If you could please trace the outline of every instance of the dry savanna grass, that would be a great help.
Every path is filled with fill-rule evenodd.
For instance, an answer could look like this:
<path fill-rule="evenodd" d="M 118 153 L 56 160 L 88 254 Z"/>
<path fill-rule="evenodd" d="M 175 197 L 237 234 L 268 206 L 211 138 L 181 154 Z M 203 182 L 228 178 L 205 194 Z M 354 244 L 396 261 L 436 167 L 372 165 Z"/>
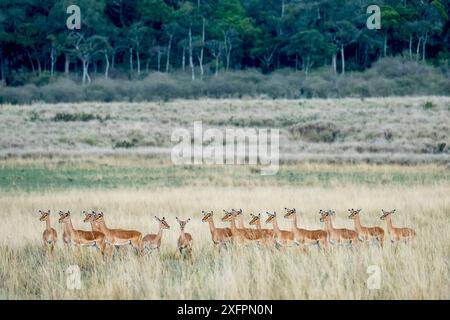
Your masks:
<path fill-rule="evenodd" d="M 387 299 L 450 299 L 449 278 L 450 233 L 449 226 L 450 200 L 449 181 L 425 186 L 393 184 L 371 187 L 359 184 L 349 184 L 345 186 L 268 186 L 242 187 L 198 186 L 107 190 L 101 189 L 22 192 L 1 192 L 0 197 L 1 218 L 0 235 L 0 298 L 59 299 L 63 298 L 98 299 L 165 299 Z M 235 247 L 218 253 L 214 250 L 207 225 L 201 222 L 201 210 L 214 210 L 216 225 L 225 225 L 219 221 L 223 209 L 243 208 L 248 223 L 249 214 L 274 210 L 280 213 L 285 206 L 297 208 L 299 225 L 309 228 L 321 228 L 318 212 L 320 208 L 336 210 L 335 226 L 353 228 L 353 222 L 347 218 L 347 208 L 362 208 L 361 218 L 363 225 L 381 226 L 386 230 L 385 222 L 380 220 L 381 209 L 398 209 L 393 218 L 394 226 L 407 226 L 416 229 L 417 237 L 410 243 L 393 247 L 387 238 L 383 251 L 373 245 L 354 250 L 342 246 L 325 255 L 312 246 L 305 255 L 295 248 L 290 248 L 285 252 L 268 250 L 255 247 Z M 103 210 L 109 226 L 136 229 L 144 233 L 157 232 L 157 225 L 153 216 L 165 216 L 172 229 L 164 231 L 161 250 L 143 258 L 136 257 L 132 250 L 122 250 L 111 260 L 104 260 L 95 249 L 83 248 L 80 253 L 64 250 L 61 239 L 62 227 L 56 223 L 56 215 L 52 215 L 52 224 L 58 232 L 58 244 L 54 256 L 49 259 L 43 253 L 41 236 L 45 224 L 38 221 L 37 209 L 71 210 L 75 228 L 90 229 L 82 220 L 82 210 Z M 175 252 L 179 228 L 175 220 L 176 215 L 183 219 L 192 217 L 185 230 L 194 236 L 193 259 L 176 259 Z M 79 265 L 81 272 L 81 290 L 71 290 L 66 287 L 66 270 L 71 265 Z M 374 265 L 381 269 L 380 289 L 370 290 L 367 285 L 370 275 L 367 268 Z M 279 216 L 279 223 L 284 229 L 290 226 Z"/>
<path fill-rule="evenodd" d="M 55 104 L 37 103 L 30 105 L 0 105 L 0 157 L 11 155 L 66 155 L 149 154 L 170 153 L 172 132 L 179 127 L 192 131 L 194 122 L 201 121 L 204 130 L 212 127 L 223 131 L 228 128 L 251 129 L 267 128 L 280 130 L 280 148 L 281 158 L 300 160 L 355 161 L 410 163 L 433 162 L 448 162 L 450 139 L 450 97 L 434 97 L 369 98 L 277 100 L 261 99 L 217 99 L 177 100 L 168 102 L 66 103 Z"/>

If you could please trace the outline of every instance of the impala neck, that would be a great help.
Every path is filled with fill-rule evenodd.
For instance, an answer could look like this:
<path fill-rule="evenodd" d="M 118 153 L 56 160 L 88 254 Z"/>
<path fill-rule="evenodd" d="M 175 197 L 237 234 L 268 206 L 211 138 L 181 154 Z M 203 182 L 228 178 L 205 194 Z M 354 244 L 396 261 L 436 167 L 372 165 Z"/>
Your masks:
<path fill-rule="evenodd" d="M 109 229 L 106 226 L 106 224 L 104 220 L 99 222 L 98 221 L 97 225 L 99 229 L 102 233 L 107 234 L 109 233 Z"/>
<path fill-rule="evenodd" d="M 244 218 L 243 215 L 239 215 L 237 223 L 238 224 L 238 228 L 242 229 L 245 228 L 244 222 Z"/>
<path fill-rule="evenodd" d="M 328 218 L 330 219 L 326 219 L 325 224 L 325 229 L 327 230 L 331 230 L 333 229 L 332 220 L 331 222 L 331 217 Z"/>
<path fill-rule="evenodd" d="M 232 234 L 235 234 L 237 230 L 236 223 L 234 218 L 231 218 L 230 222 L 230 226 L 231 228 Z"/>
<path fill-rule="evenodd" d="M 258 219 L 256 222 L 256 228 L 257 230 L 261 230 L 262 226 L 261 228 L 261 221 Z"/>
<path fill-rule="evenodd" d="M 161 239 L 163 231 L 162 224 L 160 224 L 159 227 L 159 229 L 156 237 L 158 240 Z"/>
<path fill-rule="evenodd" d="M 291 220 L 292 228 L 293 232 L 297 227 L 297 217 L 295 214 Z"/>
<path fill-rule="evenodd" d="M 73 234 L 75 231 L 73 226 L 72 223 L 71 219 L 69 218 L 67 222 L 64 223 L 64 224 L 67 229 L 66 229 L 69 234 Z"/>
<path fill-rule="evenodd" d="M 390 231 L 394 230 L 394 228 L 392 224 L 392 221 L 390 215 L 389 215 L 384 219 L 386 219 L 387 225 L 388 230 Z"/>
<path fill-rule="evenodd" d="M 211 234 L 213 234 L 214 233 L 216 229 L 214 223 L 212 215 L 209 220 L 208 218 L 208 222 Z"/>
<path fill-rule="evenodd" d="M 280 232 L 279 226 L 278 225 L 277 220 L 275 217 L 272 221 L 273 229 L 276 234 L 279 234 Z"/>
<path fill-rule="evenodd" d="M 50 217 L 49 216 L 46 220 L 46 229 L 50 231 L 51 229 Z"/>
<path fill-rule="evenodd" d="M 361 222 L 360 224 L 360 219 L 359 215 L 355 215 L 354 220 L 355 229 L 358 231 L 362 229 Z"/>
<path fill-rule="evenodd" d="M 95 231 L 100 230 L 100 229 L 97 223 L 92 221 L 90 221 L 91 227 L 92 230 Z"/>

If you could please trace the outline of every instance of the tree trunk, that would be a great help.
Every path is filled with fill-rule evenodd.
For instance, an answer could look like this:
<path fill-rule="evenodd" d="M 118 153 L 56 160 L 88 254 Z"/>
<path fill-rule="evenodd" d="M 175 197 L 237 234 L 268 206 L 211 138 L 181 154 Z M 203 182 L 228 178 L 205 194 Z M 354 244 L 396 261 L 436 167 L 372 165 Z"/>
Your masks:
<path fill-rule="evenodd" d="M 171 34 L 169 38 L 169 40 L 167 50 L 166 67 L 166 73 L 170 72 L 169 71 L 170 65 L 170 58 L 171 50 L 173 35 Z"/>
<path fill-rule="evenodd" d="M 202 30 L 202 46 L 200 51 L 199 62 L 201 78 L 202 81 L 203 79 L 204 74 L 203 61 L 204 52 L 205 34 L 205 20 L 203 17 Z"/>
<path fill-rule="evenodd" d="M 83 68 L 82 79 L 82 84 L 85 85 L 87 81 L 89 84 L 91 81 L 90 77 L 88 73 L 88 70 L 89 62 L 87 58 L 83 58 L 81 59 Z"/>
<path fill-rule="evenodd" d="M 341 56 L 341 73 L 344 74 L 345 74 L 345 56 L 344 45 L 341 45 L 341 50 L 340 48 Z"/>
<path fill-rule="evenodd" d="M 70 63 L 70 58 L 69 54 L 65 53 L 64 55 L 65 59 L 65 63 L 64 70 L 65 75 L 67 76 L 69 75 Z"/>
<path fill-rule="evenodd" d="M 52 47 L 50 55 L 51 62 L 50 65 L 50 73 L 51 77 L 53 77 L 54 71 L 55 61 L 56 63 L 55 58 L 55 49 Z"/>
<path fill-rule="evenodd" d="M 195 80 L 195 72 L 193 60 L 193 56 L 192 39 L 192 35 L 191 26 L 189 29 L 189 62 L 191 70 L 191 79 L 194 80 Z"/>
<path fill-rule="evenodd" d="M 129 49 L 129 63 L 130 75 L 132 75 L 133 71 L 133 49 L 131 46 Z"/>
<path fill-rule="evenodd" d="M 384 39 L 384 43 L 383 47 L 384 57 L 386 57 L 387 53 L 387 34 L 386 32 Z"/>
<path fill-rule="evenodd" d="M 35 59 L 37 60 L 38 70 L 38 75 L 41 76 L 42 74 L 42 70 L 41 63 L 39 59 L 40 58 Z"/>
<path fill-rule="evenodd" d="M 136 53 L 137 69 L 137 75 L 140 76 L 141 72 L 140 59 L 139 46 L 137 46 L 136 49 Z"/>
<path fill-rule="evenodd" d="M 410 34 L 409 41 L 409 57 L 411 61 L 412 59 L 412 41 L 413 37 L 412 39 L 412 34 Z"/>
<path fill-rule="evenodd" d="M 426 33 L 424 39 L 422 43 L 422 61 L 425 62 L 426 60 L 426 45 L 428 37 L 428 33 Z"/>
<path fill-rule="evenodd" d="M 162 50 L 158 49 L 157 58 L 157 67 L 159 73 L 161 69 L 161 51 Z"/>
<path fill-rule="evenodd" d="M 215 58 L 217 59 L 215 59 L 216 61 L 215 72 L 215 76 L 219 75 L 218 74 L 220 59 L 220 52 Z"/>
<path fill-rule="evenodd" d="M 104 75 L 106 79 L 108 79 L 109 67 L 110 67 L 109 58 L 107 53 L 105 50 L 104 54 L 105 60 L 105 73 Z"/>
<path fill-rule="evenodd" d="M 224 38 L 224 47 L 226 59 L 226 67 L 225 71 L 228 72 L 230 63 L 232 47 L 231 40 L 227 35 L 226 32 L 223 32 Z"/>
<path fill-rule="evenodd" d="M 335 75 L 337 74 L 337 55 L 335 52 L 332 56 L 332 68 Z"/>
<path fill-rule="evenodd" d="M 184 73 L 185 69 L 186 61 L 185 57 L 185 53 L 186 49 L 184 45 L 183 47 L 182 56 L 182 70 Z"/>
<path fill-rule="evenodd" d="M 35 71 L 35 68 L 33 60 L 29 51 L 27 49 L 26 51 L 27 55 L 29 59 L 30 64 L 32 68 L 32 72 L 34 75 Z"/>
<path fill-rule="evenodd" d="M 146 62 L 146 72 L 148 75 L 149 71 L 149 67 L 151 59 L 150 57 L 149 57 Z"/>
<path fill-rule="evenodd" d="M 416 50 L 416 60 L 419 60 L 420 47 L 422 39 L 422 37 L 419 37 L 419 38 Z"/>

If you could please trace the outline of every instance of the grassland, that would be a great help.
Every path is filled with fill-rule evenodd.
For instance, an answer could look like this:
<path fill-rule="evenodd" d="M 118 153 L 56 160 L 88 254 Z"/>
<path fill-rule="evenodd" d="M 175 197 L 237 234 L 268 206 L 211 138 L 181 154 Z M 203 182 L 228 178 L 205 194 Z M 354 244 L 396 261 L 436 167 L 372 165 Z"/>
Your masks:
<path fill-rule="evenodd" d="M 212 100 L 136 103 L 35 104 L 26 106 L 0 105 L 0 299 L 287 299 L 450 299 L 450 139 L 450 97 L 417 97 L 413 98 L 315 100 Z M 393 247 L 387 238 L 383 251 L 373 245 L 353 250 L 342 246 L 325 255 L 313 246 L 306 255 L 293 248 L 281 252 L 252 247 L 233 247 L 219 254 L 214 250 L 208 227 L 201 222 L 201 210 L 214 210 L 217 226 L 225 226 L 220 220 L 222 209 L 243 208 L 247 221 L 250 213 L 276 211 L 281 215 L 284 207 L 297 207 L 300 226 L 311 229 L 322 228 L 317 211 L 332 208 L 337 212 L 335 226 L 353 228 L 352 221 L 347 218 L 347 208 L 362 208 L 363 225 L 387 227 L 380 219 L 381 209 L 398 209 L 393 219 L 394 225 L 413 227 L 418 235 L 411 243 Z M 176 128 L 192 128 L 192 122 L 202 120 L 205 128 L 280 128 L 281 165 L 277 175 L 262 176 L 258 166 L 228 165 L 175 166 L 169 159 L 171 132 Z M 42 249 L 43 223 L 38 221 L 38 209 L 71 210 L 75 228 L 90 229 L 82 220 L 82 210 L 103 210 L 109 226 L 136 229 L 145 234 L 158 231 L 154 216 L 165 216 L 172 228 L 163 234 L 161 252 L 140 259 L 130 250 L 122 250 L 112 260 L 104 259 L 93 249 L 84 248 L 79 252 L 64 250 L 61 238 L 62 228 L 52 215 L 52 224 L 60 235 L 54 257 L 48 260 Z M 194 236 L 194 251 L 192 260 L 180 260 L 175 257 L 176 241 L 179 231 L 175 216 L 192 218 L 186 229 Z M 80 266 L 82 286 L 80 290 L 71 290 L 66 286 L 67 268 L 72 265 Z M 374 265 L 381 269 L 381 285 L 379 290 L 369 290 L 367 268 Z M 289 229 L 289 225 L 280 217 L 281 228 Z"/>
<path fill-rule="evenodd" d="M 106 158 L 72 160 L 52 159 L 10 159 L 1 162 L 0 218 L 4 221 L 0 227 L 0 298 L 58 299 L 63 298 L 90 299 L 122 298 L 175 299 L 306 299 L 310 298 L 355 299 L 450 299 L 449 280 L 450 235 L 448 231 L 450 207 L 450 171 L 445 166 L 427 165 L 417 166 L 381 165 L 283 164 L 277 177 L 263 177 L 247 167 L 173 168 L 163 159 Z M 223 208 L 241 207 L 246 214 L 275 210 L 279 212 L 286 206 L 297 207 L 301 225 L 310 228 L 321 228 L 317 213 L 320 208 L 334 208 L 337 213 L 334 225 L 352 228 L 352 221 L 347 218 L 347 208 L 363 207 L 362 224 L 386 226 L 379 218 L 381 209 L 397 208 L 398 215 L 393 218 L 396 225 L 414 227 L 419 235 L 412 243 L 395 248 L 387 242 L 384 251 L 373 246 L 356 250 L 338 248 L 326 256 L 312 246 L 306 255 L 293 248 L 281 253 L 257 248 L 232 248 L 218 255 L 212 247 L 208 226 L 201 223 L 201 210 L 215 210 L 217 225 L 224 225 L 219 219 Z M 41 247 L 41 234 L 44 228 L 36 213 L 37 209 L 72 210 L 74 226 L 85 229 L 90 227 L 82 223 L 82 210 L 97 209 L 105 211 L 109 226 L 137 229 L 144 233 L 157 232 L 153 215 L 165 216 L 172 228 L 163 235 L 161 252 L 142 259 L 137 258 L 131 250 L 123 252 L 111 261 L 105 261 L 92 249 L 84 248 L 81 253 L 65 251 L 60 238 L 54 258 L 46 259 Z M 175 245 L 179 230 L 174 217 L 193 218 L 187 229 L 194 237 L 194 255 L 192 260 L 175 259 Z M 82 289 L 77 290 L 66 289 L 66 267 L 76 264 L 81 268 Z M 366 283 L 368 278 L 367 267 L 377 265 L 382 270 L 380 290 L 368 290 Z M 61 236 L 62 230 L 53 217 L 53 225 Z M 288 228 L 288 224 L 280 218 L 281 227 Z M 10 182 L 13 175 L 17 184 Z"/>
<path fill-rule="evenodd" d="M 194 121 L 202 121 L 204 128 L 276 128 L 281 130 L 280 144 L 281 158 L 298 160 L 357 161 L 384 163 L 389 162 L 401 163 L 448 162 L 450 141 L 450 97 L 416 97 L 410 98 L 332 99 L 292 100 L 242 99 L 215 100 L 209 99 L 193 100 L 177 100 L 172 102 L 48 104 L 37 103 L 25 106 L 15 105 L 0 105 L 0 156 L 6 157 L 10 155 L 32 156 L 85 155 L 136 154 L 149 155 L 169 153 L 173 144 L 170 138 L 173 131 L 178 128 L 192 129 Z"/>

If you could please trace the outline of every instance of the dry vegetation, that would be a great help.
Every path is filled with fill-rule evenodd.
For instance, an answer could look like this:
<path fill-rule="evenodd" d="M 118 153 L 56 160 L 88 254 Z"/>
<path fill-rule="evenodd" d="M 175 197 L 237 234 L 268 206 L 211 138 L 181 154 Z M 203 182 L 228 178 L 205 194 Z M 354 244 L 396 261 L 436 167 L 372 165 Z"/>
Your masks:
<path fill-rule="evenodd" d="M 35 104 L 24 106 L 0 105 L 0 112 L 0 198 L 0 299 L 59 299 L 63 298 L 100 299 L 162 298 L 181 299 L 450 299 L 450 220 L 450 172 L 449 167 L 450 97 L 318 100 L 211 100 L 140 103 Z M 201 210 L 215 210 L 217 226 L 223 209 L 243 208 L 248 223 L 249 214 L 275 210 L 281 213 L 284 207 L 297 207 L 300 225 L 309 228 L 321 228 L 318 210 L 331 208 L 336 210 L 335 226 L 353 228 L 353 222 L 347 218 L 347 208 L 362 208 L 361 219 L 363 225 L 387 227 L 380 219 L 382 209 L 398 209 L 393 218 L 394 225 L 413 227 L 418 235 L 410 244 L 393 248 L 387 240 L 383 251 L 373 246 L 358 249 L 338 248 L 326 256 L 313 246 L 306 255 L 293 248 L 281 253 L 254 247 L 235 247 L 218 254 L 214 250 L 207 225 L 201 223 Z M 281 129 L 281 150 L 285 159 L 324 160 L 331 163 L 283 161 L 277 176 L 261 176 L 256 166 L 174 166 L 167 157 L 153 155 L 168 153 L 172 129 L 179 127 L 190 128 L 195 120 L 202 120 L 205 127 L 268 127 Z M 89 230 L 89 225 L 82 223 L 82 210 L 103 210 L 108 226 L 135 229 L 145 233 L 158 231 L 154 216 L 165 216 L 172 228 L 163 235 L 161 252 L 140 259 L 130 250 L 123 250 L 112 260 L 104 260 L 94 249 L 83 248 L 80 253 L 64 250 L 61 239 L 62 229 L 53 215 L 52 223 L 59 235 L 57 250 L 51 259 L 46 258 L 42 249 L 43 223 L 38 221 L 38 209 L 71 210 L 75 227 Z M 174 254 L 179 231 L 175 216 L 193 218 L 186 228 L 194 237 L 193 260 L 177 260 Z M 82 289 L 70 291 L 66 286 L 66 270 L 71 264 L 81 267 Z M 381 267 L 381 289 L 372 291 L 367 288 L 367 268 L 372 265 Z M 339 160 L 378 162 L 385 164 L 336 164 Z M 278 219 L 282 227 L 287 228 L 286 220 Z"/>
<path fill-rule="evenodd" d="M 0 155 L 60 155 L 149 154 L 168 153 L 172 144 L 170 137 L 174 129 L 182 127 L 192 129 L 194 121 L 202 120 L 204 128 L 217 127 L 222 129 L 231 127 L 248 128 L 279 128 L 281 132 L 280 145 L 282 157 L 288 159 L 338 161 L 347 160 L 382 162 L 391 161 L 403 163 L 430 162 L 448 162 L 450 140 L 450 97 L 417 97 L 413 98 L 391 98 L 308 100 L 221 100 L 203 99 L 196 101 L 182 100 L 171 102 L 122 103 L 36 104 L 24 106 L 14 105 L 1 105 L 0 110 Z"/>
<path fill-rule="evenodd" d="M 386 176 L 400 172 L 409 175 L 419 172 L 440 172 L 444 177 L 440 182 L 414 183 L 389 182 L 382 185 L 369 186 L 355 180 L 327 186 L 319 183 L 294 188 L 286 185 L 272 186 L 196 186 L 108 190 L 102 189 L 68 189 L 46 191 L 22 192 L 1 192 L 0 199 L 2 225 L 0 229 L 0 298 L 83 298 L 111 298 L 236 299 L 297 299 L 312 298 L 361 299 L 402 299 L 409 298 L 450 299 L 449 273 L 450 235 L 448 231 L 450 206 L 448 169 L 436 167 L 421 167 L 302 165 L 298 169 L 327 172 L 334 166 L 336 172 L 379 172 Z M 352 221 L 347 218 L 347 208 L 362 207 L 362 224 L 386 227 L 380 219 L 381 209 L 397 208 L 398 213 L 393 218 L 395 225 L 414 227 L 419 236 L 409 245 L 402 245 L 396 249 L 387 242 L 383 251 L 373 246 L 359 250 L 340 248 L 328 255 L 323 255 L 314 246 L 306 256 L 293 248 L 284 253 L 254 248 L 233 248 L 218 255 L 214 251 L 207 225 L 201 223 L 201 210 L 215 210 L 217 225 L 224 225 L 218 221 L 223 208 L 242 207 L 246 214 L 275 210 L 281 212 L 286 205 L 298 208 L 300 225 L 310 228 L 320 228 L 318 209 L 330 207 L 336 209 L 335 225 L 352 228 Z M 86 229 L 90 227 L 82 223 L 81 210 L 100 209 L 105 211 L 109 226 L 138 229 L 144 233 L 156 232 L 157 225 L 152 216 L 166 216 L 171 227 L 163 236 L 161 252 L 141 259 L 137 258 L 131 250 L 124 252 L 112 261 L 104 261 L 94 249 L 83 248 L 81 256 L 64 250 L 60 238 L 54 258 L 47 260 L 41 249 L 41 236 L 44 226 L 38 219 L 37 209 L 72 210 L 75 227 Z M 174 216 L 182 218 L 193 217 L 186 230 L 194 235 L 194 254 L 192 260 L 177 260 L 174 256 L 179 229 Z M 72 264 L 80 265 L 82 277 L 82 290 L 67 290 L 65 269 Z M 382 271 L 381 290 L 368 290 L 366 284 L 368 276 L 366 272 L 369 265 L 379 265 Z M 61 237 L 62 229 L 53 218 L 53 225 Z M 280 224 L 287 229 L 287 223 L 280 218 Z M 22 166 L 31 160 L 20 160 Z"/>

